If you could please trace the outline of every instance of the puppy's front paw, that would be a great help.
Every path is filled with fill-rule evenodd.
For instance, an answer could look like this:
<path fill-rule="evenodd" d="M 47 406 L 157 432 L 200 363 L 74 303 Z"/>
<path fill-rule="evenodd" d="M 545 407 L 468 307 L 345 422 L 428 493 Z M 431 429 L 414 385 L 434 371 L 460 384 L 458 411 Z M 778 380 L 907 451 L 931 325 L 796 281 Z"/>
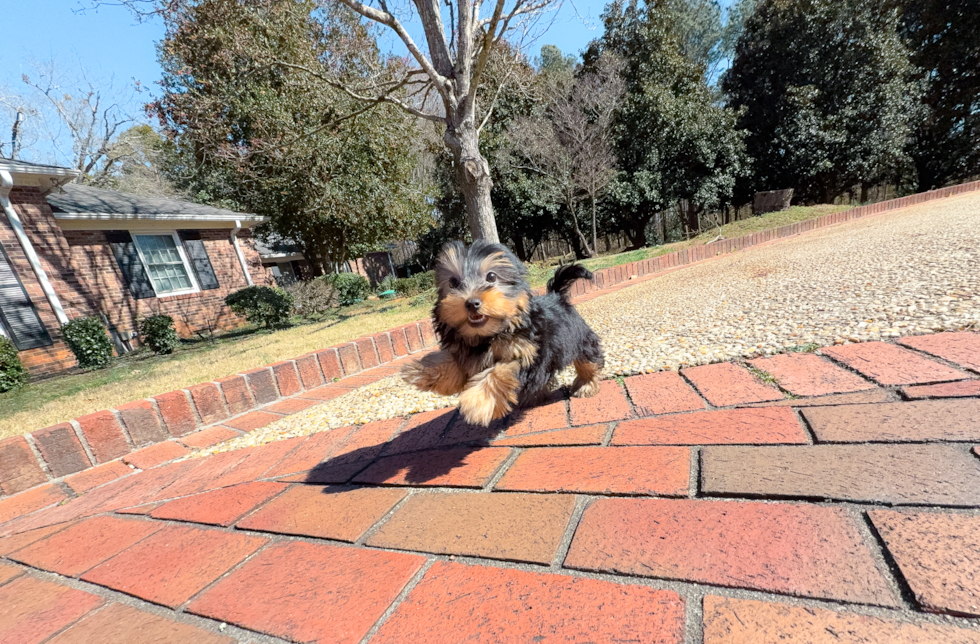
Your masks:
<path fill-rule="evenodd" d="M 428 380 L 425 376 L 425 367 L 420 361 L 414 361 L 403 366 L 399 373 L 400 377 L 407 383 L 421 389 L 426 389 L 423 385 Z"/>
<path fill-rule="evenodd" d="M 511 407 L 504 401 L 488 395 L 484 387 L 476 386 L 464 390 L 459 397 L 459 410 L 466 421 L 471 424 L 486 427 L 494 420 L 501 418 L 509 412 Z"/>

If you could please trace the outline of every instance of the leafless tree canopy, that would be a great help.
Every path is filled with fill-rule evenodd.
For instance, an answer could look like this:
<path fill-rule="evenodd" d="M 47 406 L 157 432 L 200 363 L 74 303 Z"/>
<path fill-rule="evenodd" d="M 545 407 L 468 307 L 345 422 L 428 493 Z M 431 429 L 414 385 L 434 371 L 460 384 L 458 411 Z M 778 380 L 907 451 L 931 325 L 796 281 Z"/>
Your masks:
<path fill-rule="evenodd" d="M 625 88 L 620 75 L 621 63 L 612 55 L 604 55 L 598 62 L 596 70 L 574 78 L 571 73 L 546 76 L 543 91 L 547 107 L 544 113 L 520 119 L 513 124 L 508 133 L 511 144 L 507 152 L 508 161 L 544 177 L 561 198 L 581 242 L 589 255 L 594 254 L 597 243 L 597 221 L 596 204 L 603 191 L 615 176 L 615 153 L 613 147 L 613 122 Z M 580 206 L 587 199 L 591 206 L 591 244 L 579 226 L 578 217 Z"/>
<path fill-rule="evenodd" d="M 3 111 L 3 120 L 15 123 L 19 112 L 24 120 L 19 128 L 17 150 L 13 148 L 12 136 L 0 138 L 0 152 L 13 157 L 22 152 L 35 160 L 52 162 L 67 165 L 82 172 L 81 182 L 104 184 L 111 173 L 135 153 L 131 142 L 121 141 L 119 136 L 138 121 L 138 112 L 132 107 L 138 88 L 121 88 L 113 79 L 103 80 L 95 78 L 79 65 L 70 65 L 52 60 L 44 62 L 33 62 L 31 73 L 22 75 L 22 84 L 16 88 L 4 88 L 0 94 L 0 107 Z M 2 127 L 4 135 L 12 135 L 12 128 Z"/>

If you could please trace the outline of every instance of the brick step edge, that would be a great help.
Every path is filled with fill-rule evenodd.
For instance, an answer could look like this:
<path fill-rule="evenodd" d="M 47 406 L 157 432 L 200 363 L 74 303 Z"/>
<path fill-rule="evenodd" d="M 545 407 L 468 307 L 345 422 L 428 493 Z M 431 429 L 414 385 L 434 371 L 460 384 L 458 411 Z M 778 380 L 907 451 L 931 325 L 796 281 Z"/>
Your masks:
<path fill-rule="evenodd" d="M 437 345 L 431 320 L 422 320 L 284 361 L 100 411 L 27 434 L 0 441 L 0 498 L 119 459 L 135 450 L 190 434 L 257 408 L 345 378 Z M 736 238 L 721 240 L 648 259 L 594 271 L 593 281 L 578 280 L 571 294 L 576 298 L 607 289 L 634 278 L 647 276 L 820 228 L 952 196 L 980 190 L 980 180 L 859 207 Z"/>

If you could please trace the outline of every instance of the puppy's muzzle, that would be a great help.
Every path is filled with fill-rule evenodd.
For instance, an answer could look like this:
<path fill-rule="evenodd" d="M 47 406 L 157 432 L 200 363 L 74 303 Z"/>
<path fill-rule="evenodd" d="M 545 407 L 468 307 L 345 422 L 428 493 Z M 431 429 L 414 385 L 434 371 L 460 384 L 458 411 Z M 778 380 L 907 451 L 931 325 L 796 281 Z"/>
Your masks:
<path fill-rule="evenodd" d="M 473 326 L 479 326 L 485 323 L 487 319 L 487 317 L 479 312 L 482 304 L 482 300 L 478 298 L 470 298 L 464 303 L 467 311 L 468 322 Z"/>

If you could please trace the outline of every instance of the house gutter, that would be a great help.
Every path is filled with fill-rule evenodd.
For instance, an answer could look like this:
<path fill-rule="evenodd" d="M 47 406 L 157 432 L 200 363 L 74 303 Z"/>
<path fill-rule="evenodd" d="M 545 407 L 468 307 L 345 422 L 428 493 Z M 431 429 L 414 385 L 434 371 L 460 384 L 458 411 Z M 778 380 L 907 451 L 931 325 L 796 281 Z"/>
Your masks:
<path fill-rule="evenodd" d="M 240 220 L 235 220 L 235 226 L 231 231 L 230 236 L 230 240 L 235 250 L 239 262 L 246 279 L 247 285 L 252 287 L 254 284 L 249 272 L 245 258 L 238 241 L 237 236 L 238 233 L 242 228 Z"/>
<path fill-rule="evenodd" d="M 0 170 L 0 204 L 6 214 L 31 267 L 36 275 L 42 290 L 61 326 L 67 324 L 69 320 L 56 293 L 53 288 L 34 248 L 23 227 L 22 221 L 13 207 L 9 197 L 13 184 L 12 175 L 6 170 Z"/>

